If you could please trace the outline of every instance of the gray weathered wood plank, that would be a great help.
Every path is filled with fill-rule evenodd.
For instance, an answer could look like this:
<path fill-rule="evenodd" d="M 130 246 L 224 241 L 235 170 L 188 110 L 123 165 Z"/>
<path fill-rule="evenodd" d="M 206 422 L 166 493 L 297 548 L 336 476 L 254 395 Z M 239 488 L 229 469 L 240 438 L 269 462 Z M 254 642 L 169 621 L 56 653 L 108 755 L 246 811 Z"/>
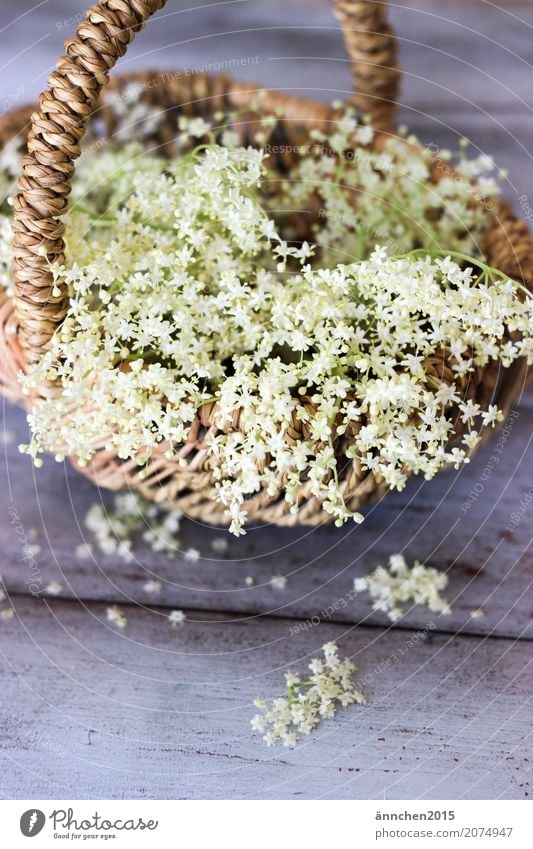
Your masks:
<path fill-rule="evenodd" d="M 533 410 L 530 393 L 503 430 L 460 472 L 442 473 L 430 482 L 413 480 L 403 493 L 391 494 L 368 512 L 361 526 L 284 529 L 258 526 L 239 539 L 196 522 L 184 521 L 175 558 L 152 552 L 139 537 L 134 547 L 136 562 L 130 563 L 95 551 L 94 559 L 80 560 L 74 552 L 81 542 L 94 539 L 83 524 L 88 508 L 102 499 L 108 506 L 113 499 L 74 472 L 67 464 L 57 464 L 49 457 L 41 470 L 34 470 L 28 458 L 17 451 L 17 442 L 27 438 L 24 416 L 18 409 L 7 411 L 14 440 L 5 447 L 7 486 L 0 491 L 0 515 L 6 517 L 1 533 L 0 572 L 10 590 L 41 592 L 49 581 L 60 581 L 65 596 L 147 603 L 154 600 L 141 589 L 148 579 L 160 579 L 164 585 L 158 601 L 162 605 L 311 618 L 316 616 L 349 622 L 389 623 L 384 614 L 372 612 L 367 594 L 352 596 L 353 579 L 387 560 L 392 553 L 404 551 L 409 560 L 420 559 L 447 571 L 450 583 L 446 593 L 453 605 L 452 616 L 436 616 L 424 608 L 414 608 L 403 621 L 409 627 L 422 627 L 431 619 L 440 629 L 514 636 L 533 636 L 531 525 L 533 486 L 530 463 Z M 42 546 L 32 559 L 23 559 L 20 525 L 31 543 Z M 228 551 L 221 557 L 212 550 L 212 542 L 221 536 L 228 540 Z M 280 591 L 270 584 L 273 574 L 287 577 L 287 586 Z M 199 562 L 187 562 L 183 552 L 192 547 L 201 552 Z M 485 616 L 472 620 L 471 613 L 480 607 Z M 247 575 L 256 581 L 253 587 L 244 586 Z"/>
<path fill-rule="evenodd" d="M 1 623 L 0 711 L 1 747 L 0 793 L 3 797 L 44 798 L 348 798 L 488 798 L 524 799 L 531 791 L 531 654 L 529 643 L 427 634 L 409 646 L 410 632 L 322 624 L 305 633 L 293 634 L 293 621 L 266 619 L 231 619 L 190 611 L 190 621 L 176 630 L 170 629 L 160 609 L 128 609 L 128 628 L 118 632 L 105 619 L 105 606 L 14 597 L 16 617 Z M 266 749 L 249 725 L 255 696 L 269 697 L 282 690 L 282 670 L 303 668 L 325 640 L 339 639 L 342 654 L 355 658 L 368 700 L 367 706 L 349 708 L 319 727 L 294 750 Z"/>

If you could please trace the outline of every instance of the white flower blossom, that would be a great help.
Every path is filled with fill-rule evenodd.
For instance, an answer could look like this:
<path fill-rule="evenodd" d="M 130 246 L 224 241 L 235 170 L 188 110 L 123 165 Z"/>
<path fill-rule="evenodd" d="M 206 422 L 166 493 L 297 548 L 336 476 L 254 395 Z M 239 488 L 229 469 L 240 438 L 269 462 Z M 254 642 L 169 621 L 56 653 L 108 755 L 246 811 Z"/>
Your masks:
<path fill-rule="evenodd" d="M 179 549 L 179 539 L 177 535 L 181 521 L 181 513 L 147 501 L 135 493 L 118 494 L 109 508 L 97 502 L 92 505 L 85 518 L 85 524 L 92 533 L 96 544 L 101 552 L 106 555 L 117 555 L 127 562 L 131 562 L 134 558 L 133 545 L 137 538 L 142 538 L 154 552 L 165 552 L 172 557 Z M 87 542 L 78 546 L 75 554 L 83 560 L 92 555 L 92 544 Z"/>
<path fill-rule="evenodd" d="M 125 615 L 121 609 L 116 605 L 112 605 L 106 609 L 106 616 L 108 621 L 116 626 L 121 629 L 126 628 L 127 624 L 127 619 Z"/>
<path fill-rule="evenodd" d="M 324 658 L 313 658 L 309 664 L 310 673 L 306 678 L 288 671 L 285 676 L 287 691 L 287 697 L 278 697 L 270 700 L 256 699 L 253 704 L 260 710 L 252 719 L 251 724 L 253 729 L 263 734 L 263 740 L 268 747 L 280 742 L 288 748 L 293 748 L 301 737 L 309 734 L 324 718 L 332 718 L 339 708 L 355 703 L 363 704 L 365 700 L 363 694 L 354 681 L 356 668 L 350 660 L 339 660 L 337 645 L 331 642 L 322 647 Z"/>
<path fill-rule="evenodd" d="M 148 594 L 152 595 L 156 595 L 160 594 L 162 589 L 162 585 L 160 581 L 151 579 L 144 583 L 143 587 L 143 591 Z"/>
<path fill-rule="evenodd" d="M 57 581 L 49 582 L 45 588 L 45 593 L 48 595 L 56 596 L 61 594 L 64 589 L 63 585 Z"/>
<path fill-rule="evenodd" d="M 183 624 L 186 620 L 186 616 L 182 610 L 177 609 L 171 611 L 168 615 L 168 621 L 171 627 L 176 627 Z"/>
<path fill-rule="evenodd" d="M 366 576 L 354 579 L 354 589 L 356 593 L 368 591 L 373 601 L 372 608 L 386 613 L 392 622 L 398 621 L 404 615 L 404 603 L 424 605 L 431 611 L 447 615 L 451 613 L 451 607 L 441 595 L 441 591 L 448 585 L 448 576 L 432 567 L 428 567 L 416 561 L 412 567 L 408 566 L 402 554 L 393 554 L 389 559 L 389 569 L 379 566 Z"/>

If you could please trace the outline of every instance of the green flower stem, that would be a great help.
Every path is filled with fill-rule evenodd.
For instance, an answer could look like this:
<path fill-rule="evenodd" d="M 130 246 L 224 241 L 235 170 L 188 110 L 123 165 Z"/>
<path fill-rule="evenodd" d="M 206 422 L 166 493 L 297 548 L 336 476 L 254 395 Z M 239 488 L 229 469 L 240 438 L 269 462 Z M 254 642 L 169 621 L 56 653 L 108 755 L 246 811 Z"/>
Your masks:
<path fill-rule="evenodd" d="M 301 687 L 309 687 L 313 686 L 314 682 L 308 679 L 305 679 L 298 682 L 300 683 L 287 686 L 288 698 L 289 705 L 293 704 L 295 697 L 295 690 Z"/>

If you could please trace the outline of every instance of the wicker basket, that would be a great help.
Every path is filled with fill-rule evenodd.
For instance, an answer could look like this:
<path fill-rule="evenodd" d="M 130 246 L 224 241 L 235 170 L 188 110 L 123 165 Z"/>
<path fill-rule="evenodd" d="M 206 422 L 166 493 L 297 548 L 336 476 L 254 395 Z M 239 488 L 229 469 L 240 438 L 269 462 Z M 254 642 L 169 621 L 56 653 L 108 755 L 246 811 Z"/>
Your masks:
<path fill-rule="evenodd" d="M 75 37 L 66 41 L 66 55 L 60 59 L 37 106 L 16 110 L 0 119 L 0 146 L 29 128 L 27 149 L 14 208 L 14 276 L 17 294 L 0 302 L 0 380 L 6 395 L 30 408 L 59 389 L 46 384 L 30 397 L 22 397 L 16 374 L 29 371 L 45 350 L 68 308 L 66 286 L 54 297 L 47 261 L 63 259 L 63 223 L 74 165 L 91 116 L 105 114 L 109 137 L 115 132 L 113 115 L 100 97 L 112 67 L 150 16 L 164 5 L 166 0 L 101 0 L 89 10 Z M 105 447 L 107 439 L 104 434 L 91 463 L 81 470 L 99 485 L 115 490 L 133 488 L 149 499 L 168 502 L 187 515 L 214 524 L 226 524 L 223 505 L 217 502 L 208 443 L 214 431 L 215 405 L 208 404 L 199 409 L 188 438 L 174 461 L 165 458 L 166 445 L 162 443 L 144 468 L 142 480 L 135 460 L 122 461 Z M 393 33 L 386 23 L 384 4 L 370 0 L 335 0 L 336 11 L 341 20 L 356 91 L 353 102 L 379 131 L 375 143 L 377 147 L 392 129 L 399 78 Z M 166 116 L 153 136 L 157 146 L 171 150 L 178 114 L 209 116 L 221 110 L 247 110 L 258 89 L 220 76 L 145 73 L 121 76 L 109 83 L 108 91 L 119 91 L 133 81 L 140 84 L 145 99 L 160 106 Z M 515 217 L 507 204 L 497 204 L 487 228 L 483 247 L 490 263 L 531 288 L 533 284 L 533 248 L 526 224 Z M 280 143 L 301 145 L 313 127 L 328 131 L 338 113 L 331 107 L 269 91 L 261 102 L 262 111 L 276 115 L 275 137 Z M 278 496 L 256 493 L 246 504 L 249 518 L 280 525 L 317 524 L 331 520 L 303 480 L 297 514 L 290 513 L 281 482 Z M 524 382 L 525 370 L 520 364 L 506 371 L 494 364 L 469 376 L 463 393 L 485 407 L 493 401 L 506 410 Z M 353 511 L 376 500 L 388 491 L 384 481 L 345 456 L 346 435 L 337 440 L 338 474 L 346 504 Z M 445 356 L 431 367 L 444 381 L 451 367 Z M 291 164 L 286 155 L 269 165 L 283 175 Z M 301 439 L 302 423 L 295 418 L 289 439 Z M 439 166 L 436 162 L 432 179 L 439 180 Z M 240 427 L 238 411 L 231 426 Z M 186 458 L 187 466 L 179 465 L 178 458 Z M 38 253 L 44 243 L 48 256 Z"/>

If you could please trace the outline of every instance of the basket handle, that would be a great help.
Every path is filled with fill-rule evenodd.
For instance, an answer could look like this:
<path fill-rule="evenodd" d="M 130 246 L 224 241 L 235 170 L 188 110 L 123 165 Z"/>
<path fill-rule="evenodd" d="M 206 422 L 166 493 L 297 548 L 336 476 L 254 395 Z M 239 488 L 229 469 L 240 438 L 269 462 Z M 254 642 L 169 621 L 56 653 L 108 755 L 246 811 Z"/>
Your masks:
<path fill-rule="evenodd" d="M 369 115 L 372 126 L 386 132 L 393 131 L 396 106 L 399 90 L 400 72 L 397 60 L 397 46 L 393 29 L 387 22 L 387 4 L 381 0 L 334 0 L 335 14 L 340 20 L 347 52 L 350 59 L 354 93 L 351 99 L 355 106 L 364 114 Z"/>
<path fill-rule="evenodd" d="M 165 5 L 166 0 L 100 0 L 89 8 L 85 21 L 78 26 L 76 35 L 65 42 L 65 55 L 60 58 L 48 81 L 48 89 L 39 97 L 39 111 L 32 114 L 27 149 L 19 182 L 19 192 L 14 201 L 13 275 L 15 283 L 15 307 L 19 342 L 28 368 L 39 361 L 68 310 L 68 293 L 65 281 L 58 281 L 56 290 L 48 263 L 64 261 L 64 225 L 60 217 L 66 213 L 75 161 L 80 154 L 80 145 L 90 116 L 112 68 L 150 16 Z M 354 82 L 361 91 L 353 97 L 355 104 L 370 114 L 378 127 L 390 129 L 398 76 L 395 60 L 394 38 L 385 21 L 385 4 L 374 0 L 334 0 L 337 14 L 341 20 L 346 45 L 352 64 Z"/>

